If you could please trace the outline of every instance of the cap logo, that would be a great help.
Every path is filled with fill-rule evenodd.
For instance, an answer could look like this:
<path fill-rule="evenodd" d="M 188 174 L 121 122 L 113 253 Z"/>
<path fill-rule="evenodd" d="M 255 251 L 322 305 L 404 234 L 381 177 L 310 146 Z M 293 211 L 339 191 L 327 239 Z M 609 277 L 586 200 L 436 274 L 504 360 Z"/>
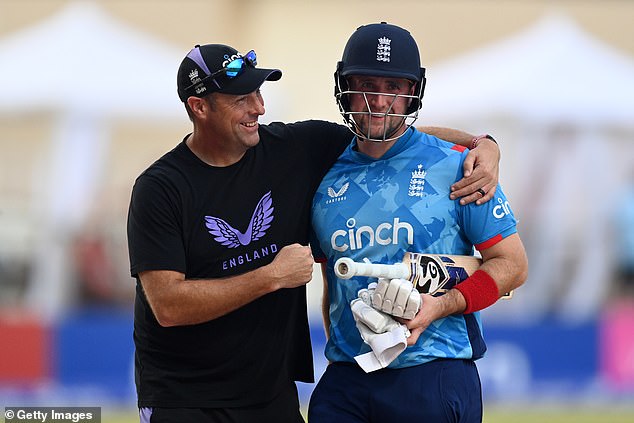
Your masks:
<path fill-rule="evenodd" d="M 199 73 L 197 69 L 193 69 L 188 75 L 192 84 L 199 82 L 199 76 L 198 78 Z"/>
<path fill-rule="evenodd" d="M 230 56 L 226 54 L 224 55 L 224 59 L 225 59 L 222 63 L 222 67 L 225 68 L 228 64 L 234 60 L 243 57 L 238 53 L 237 53 Z"/>
<path fill-rule="evenodd" d="M 386 37 L 382 37 L 378 39 L 377 50 L 377 55 L 376 60 L 382 62 L 390 62 L 390 53 L 391 49 L 390 45 L 392 40 Z"/>
<path fill-rule="evenodd" d="M 199 74 L 198 69 L 193 69 L 188 75 L 190 79 L 192 85 L 195 84 L 199 84 L 195 86 L 195 91 L 198 96 L 202 93 L 206 91 L 206 87 L 201 83 L 201 79 L 199 78 Z"/>

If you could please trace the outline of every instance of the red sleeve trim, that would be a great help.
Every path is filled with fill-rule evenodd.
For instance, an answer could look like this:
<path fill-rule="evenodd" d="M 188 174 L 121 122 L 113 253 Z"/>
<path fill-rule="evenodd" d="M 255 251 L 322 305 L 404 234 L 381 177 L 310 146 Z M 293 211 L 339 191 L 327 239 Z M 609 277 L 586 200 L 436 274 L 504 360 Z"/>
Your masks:
<path fill-rule="evenodd" d="M 462 153 L 463 152 L 468 148 L 466 147 L 458 144 L 454 144 L 454 145 L 451 149 Z"/>
<path fill-rule="evenodd" d="M 501 234 L 499 234 L 479 244 L 476 244 L 475 247 L 478 250 L 483 250 L 491 247 L 501 241 L 502 241 L 503 237 Z"/>

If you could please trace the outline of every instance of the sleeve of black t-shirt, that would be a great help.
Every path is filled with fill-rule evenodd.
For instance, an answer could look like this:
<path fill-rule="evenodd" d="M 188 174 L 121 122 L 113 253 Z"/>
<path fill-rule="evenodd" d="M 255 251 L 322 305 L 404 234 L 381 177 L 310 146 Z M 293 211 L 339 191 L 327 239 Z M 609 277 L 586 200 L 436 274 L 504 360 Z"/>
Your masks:
<path fill-rule="evenodd" d="M 145 172 L 137 180 L 133 188 L 128 216 L 127 231 L 131 270 L 131 274 L 134 278 L 141 272 L 149 270 L 171 270 L 185 273 L 186 267 L 185 253 L 179 225 L 183 222 L 178 215 L 178 199 L 175 197 L 176 193 L 170 191 L 166 185 Z"/>

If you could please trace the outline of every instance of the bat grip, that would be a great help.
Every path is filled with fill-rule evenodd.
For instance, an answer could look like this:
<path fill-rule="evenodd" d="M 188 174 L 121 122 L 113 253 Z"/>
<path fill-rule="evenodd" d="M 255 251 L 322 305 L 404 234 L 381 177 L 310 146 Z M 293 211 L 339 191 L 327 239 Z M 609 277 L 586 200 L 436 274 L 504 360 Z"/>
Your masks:
<path fill-rule="evenodd" d="M 337 277 L 341 279 L 349 279 L 355 276 L 359 276 L 378 277 L 390 279 L 399 278 L 403 278 L 408 279 L 410 275 L 409 266 L 403 263 L 389 264 L 381 264 L 356 262 L 349 258 L 340 258 L 335 263 L 334 269 Z"/>

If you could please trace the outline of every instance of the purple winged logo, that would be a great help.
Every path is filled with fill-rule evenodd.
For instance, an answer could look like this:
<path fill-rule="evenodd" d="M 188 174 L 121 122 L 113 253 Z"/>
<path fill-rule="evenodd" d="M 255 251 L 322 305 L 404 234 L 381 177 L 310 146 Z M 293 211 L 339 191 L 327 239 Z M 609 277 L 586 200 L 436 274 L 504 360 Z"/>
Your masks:
<path fill-rule="evenodd" d="M 271 192 L 269 191 L 259 201 L 254 211 L 247 230 L 243 233 L 229 225 L 226 221 L 220 218 L 211 216 L 205 216 L 205 224 L 211 234 L 217 242 L 229 248 L 235 248 L 241 245 L 245 246 L 263 237 L 274 218 L 273 214 L 274 208 L 272 204 Z"/>

